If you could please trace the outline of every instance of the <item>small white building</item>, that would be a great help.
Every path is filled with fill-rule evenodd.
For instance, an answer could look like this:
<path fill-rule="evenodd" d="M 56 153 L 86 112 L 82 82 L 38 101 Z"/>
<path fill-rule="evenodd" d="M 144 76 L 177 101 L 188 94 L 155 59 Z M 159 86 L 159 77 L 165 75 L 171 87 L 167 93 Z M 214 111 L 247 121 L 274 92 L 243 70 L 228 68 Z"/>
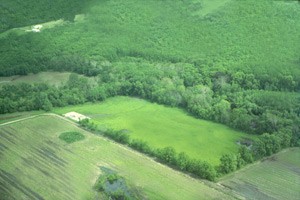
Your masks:
<path fill-rule="evenodd" d="M 42 27 L 44 26 L 41 25 L 35 25 L 34 27 L 33 25 L 32 32 L 40 32 Z"/>
<path fill-rule="evenodd" d="M 70 112 L 63 115 L 63 116 L 71 119 L 75 121 L 79 121 L 85 119 L 90 119 L 90 118 L 86 116 L 76 112 Z"/>

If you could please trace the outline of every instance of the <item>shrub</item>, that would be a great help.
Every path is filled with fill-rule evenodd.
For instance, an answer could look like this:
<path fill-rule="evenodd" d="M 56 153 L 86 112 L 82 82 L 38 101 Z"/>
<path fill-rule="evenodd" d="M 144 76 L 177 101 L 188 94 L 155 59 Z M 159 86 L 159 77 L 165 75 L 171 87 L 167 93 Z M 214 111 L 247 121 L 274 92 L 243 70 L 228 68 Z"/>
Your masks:
<path fill-rule="evenodd" d="M 76 132 L 65 132 L 60 134 L 59 138 L 67 143 L 73 143 L 84 139 L 85 137 L 82 133 Z"/>
<path fill-rule="evenodd" d="M 220 159 L 221 163 L 220 162 L 219 171 L 220 173 L 225 174 L 235 171 L 237 166 L 236 157 L 233 155 L 228 154 L 224 154 Z"/>

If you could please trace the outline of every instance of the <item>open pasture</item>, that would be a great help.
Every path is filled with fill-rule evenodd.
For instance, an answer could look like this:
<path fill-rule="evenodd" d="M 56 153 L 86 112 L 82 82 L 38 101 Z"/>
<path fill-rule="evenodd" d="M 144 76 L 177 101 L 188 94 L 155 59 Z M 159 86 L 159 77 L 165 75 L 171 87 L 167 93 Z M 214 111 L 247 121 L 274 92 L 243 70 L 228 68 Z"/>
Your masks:
<path fill-rule="evenodd" d="M 248 199 L 285 199 L 294 200 L 299 199 L 300 195 L 300 148 L 292 148 L 279 153 L 268 158 L 260 162 L 247 167 L 222 179 L 220 182 L 223 185 L 239 193 Z"/>
<path fill-rule="evenodd" d="M 129 133 L 131 138 L 136 139 L 140 139 L 148 142 L 151 147 L 158 148 L 162 148 L 168 146 L 174 147 L 177 152 L 185 152 L 191 157 L 207 161 L 213 165 L 217 165 L 222 154 L 227 153 L 235 153 L 238 149 L 237 141 L 246 138 L 253 138 L 253 136 L 234 130 L 226 126 L 208 121 L 197 119 L 189 115 L 181 109 L 167 107 L 136 98 L 124 97 L 115 97 L 100 103 L 72 106 L 56 109 L 55 113 L 62 114 L 73 111 L 83 114 L 89 117 L 97 124 L 99 128 L 105 129 L 110 128 L 117 130 L 125 130 Z"/>
<path fill-rule="evenodd" d="M 100 168 L 107 168 L 115 171 L 126 179 L 129 183 L 142 192 L 143 196 L 147 199 L 204 199 L 231 199 L 232 197 L 226 195 L 218 190 L 211 188 L 200 181 L 196 180 L 155 162 L 139 153 L 130 150 L 113 142 L 86 132 L 69 122 L 61 118 L 54 116 L 38 116 L 38 117 L 0 126 L 0 199 L 61 199 L 95 199 L 95 193 L 93 186 L 101 172 Z M 59 134 L 71 131 L 82 133 L 86 137 L 82 140 L 69 144 L 59 139 Z"/>

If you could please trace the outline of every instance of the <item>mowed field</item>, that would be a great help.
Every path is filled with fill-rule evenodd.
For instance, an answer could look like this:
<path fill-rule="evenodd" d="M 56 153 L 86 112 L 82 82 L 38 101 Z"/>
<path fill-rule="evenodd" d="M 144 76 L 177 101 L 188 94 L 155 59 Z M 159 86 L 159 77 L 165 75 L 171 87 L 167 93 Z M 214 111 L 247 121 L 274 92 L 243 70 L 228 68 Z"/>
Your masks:
<path fill-rule="evenodd" d="M 298 200 L 300 197 L 300 148 L 293 148 L 279 153 L 261 162 L 247 167 L 235 173 L 224 178 L 220 183 L 225 186 L 236 191 L 248 199 L 262 199 L 266 200 L 270 199 L 279 199 Z"/>
<path fill-rule="evenodd" d="M 164 166 L 138 153 L 99 136 L 94 135 L 79 128 L 75 125 L 57 116 L 39 116 L 37 117 L 5 125 L 0 125 L 0 199 L 8 200 L 13 199 L 94 199 L 95 193 L 92 188 L 98 176 L 101 172 L 100 167 L 105 167 L 115 171 L 126 179 L 128 183 L 143 191 L 144 196 L 148 199 L 181 199 L 198 199 L 232 199 L 232 197 L 226 195 L 219 190 L 213 189 L 209 187 L 202 182 Z M 85 135 L 85 139 L 71 144 L 68 144 L 58 138 L 60 134 L 69 131 L 75 131 L 80 132 Z"/>
<path fill-rule="evenodd" d="M 75 111 L 88 116 L 102 129 L 111 128 L 115 130 L 120 130 L 124 129 L 128 130 L 131 138 L 136 139 L 140 139 L 148 142 L 151 147 L 158 148 L 162 148 L 168 146 L 174 147 L 177 152 L 185 152 L 191 157 L 207 161 L 213 165 L 217 165 L 222 154 L 227 153 L 235 153 L 238 149 L 237 141 L 245 138 L 254 137 L 232 129 L 226 126 L 208 121 L 197 119 L 189 115 L 181 109 L 168 107 L 149 102 L 141 99 L 128 97 L 115 97 L 100 103 L 72 106 L 56 109 L 55 112 L 59 114 L 63 114 L 71 111 Z"/>
<path fill-rule="evenodd" d="M 20 120 L 24 118 L 32 117 L 39 114 L 45 113 L 46 112 L 41 110 L 39 111 L 34 111 L 22 112 L 18 112 L 5 114 L 1 114 L 0 117 L 0 125 L 11 121 Z"/>

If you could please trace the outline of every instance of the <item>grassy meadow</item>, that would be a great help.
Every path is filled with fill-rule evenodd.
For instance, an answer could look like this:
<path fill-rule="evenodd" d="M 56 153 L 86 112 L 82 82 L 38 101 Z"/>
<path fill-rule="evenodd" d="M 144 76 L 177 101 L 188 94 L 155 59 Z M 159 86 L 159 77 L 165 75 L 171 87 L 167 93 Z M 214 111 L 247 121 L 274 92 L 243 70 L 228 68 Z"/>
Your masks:
<path fill-rule="evenodd" d="M 285 150 L 266 159 L 258 163 L 256 163 L 223 178 L 220 182 L 222 185 L 235 191 L 243 196 L 248 199 L 285 199 L 294 200 L 299 199 L 300 195 L 300 148 L 293 148 L 291 149 Z"/>
<path fill-rule="evenodd" d="M 151 147 L 160 148 L 170 146 L 174 147 L 177 152 L 185 152 L 191 157 L 207 161 L 213 165 L 217 165 L 222 154 L 227 153 L 236 153 L 238 148 L 237 141 L 246 138 L 254 138 L 254 137 L 232 129 L 226 126 L 208 121 L 197 119 L 189 115 L 181 109 L 168 107 L 149 102 L 141 99 L 128 97 L 115 97 L 100 103 L 92 103 L 76 106 L 71 106 L 55 109 L 55 113 L 62 114 L 72 111 L 75 111 L 88 116 L 97 124 L 99 128 L 105 129 L 110 128 L 116 130 L 120 130 L 124 129 L 128 131 L 131 138 L 145 140 Z"/>
<path fill-rule="evenodd" d="M 100 167 L 104 167 L 117 172 L 126 179 L 129 184 L 133 185 L 136 189 L 141 191 L 145 199 L 187 199 L 232 199 L 232 197 L 226 195 L 218 190 L 211 188 L 202 182 L 189 177 L 183 174 L 157 163 L 150 159 L 140 154 L 101 137 L 93 135 L 58 117 L 54 116 L 40 116 L 35 118 L 0 126 L 0 199 L 74 199 L 95 199 L 95 193 L 93 186 L 101 172 Z M 69 144 L 59 138 L 61 133 L 74 131 L 82 134 L 86 137 L 82 140 Z"/>

